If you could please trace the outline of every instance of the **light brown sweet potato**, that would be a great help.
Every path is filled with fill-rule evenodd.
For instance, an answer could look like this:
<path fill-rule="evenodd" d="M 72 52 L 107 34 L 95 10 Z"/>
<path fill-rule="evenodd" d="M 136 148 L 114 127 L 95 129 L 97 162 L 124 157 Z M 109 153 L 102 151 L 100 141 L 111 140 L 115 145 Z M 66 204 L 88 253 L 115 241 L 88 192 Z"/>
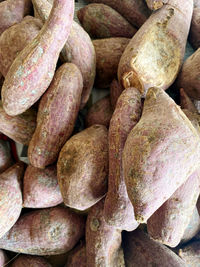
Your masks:
<path fill-rule="evenodd" d="M 87 267 L 86 260 L 86 247 L 85 243 L 81 243 L 79 246 L 72 250 L 68 257 L 67 262 L 65 266 L 66 267 Z"/>
<path fill-rule="evenodd" d="M 74 5 L 74 0 L 55 0 L 51 13 L 48 19 L 37 36 L 25 47 L 12 64 L 6 76 L 1 92 L 3 105 L 6 113 L 12 116 L 23 113 L 39 99 L 49 86 L 54 74 L 59 55 L 68 37 L 73 19 Z"/>
<path fill-rule="evenodd" d="M 165 246 L 149 238 L 149 236 L 141 230 L 138 229 L 130 233 L 125 233 L 123 239 L 123 243 L 126 267 L 147 266 L 158 266 L 167 267 L 171 266 L 176 267 L 186 267 L 187 265 L 173 252 Z"/>
<path fill-rule="evenodd" d="M 4 251 L 2 250 L 0 250 L 0 267 L 2 267 L 6 266 L 6 261 L 7 263 L 8 259 Z"/>
<path fill-rule="evenodd" d="M 184 89 L 182 87 L 180 90 L 180 105 L 182 109 L 186 109 L 190 111 L 191 112 L 196 112 L 194 113 L 198 112 L 198 111 L 194 104 L 187 94 L 186 93 Z"/>
<path fill-rule="evenodd" d="M 88 215 L 86 225 L 86 249 L 87 263 L 87 267 L 91 267 L 106 266 L 113 267 L 117 266 L 117 261 L 118 255 L 121 245 L 121 231 L 111 226 L 107 225 L 104 218 L 103 214 L 104 202 L 104 198 L 93 207 L 92 207 Z"/>
<path fill-rule="evenodd" d="M 41 257 L 37 256 L 23 255 L 19 255 L 16 260 L 12 263 L 11 267 L 52 267 L 52 265 L 48 263 L 49 262 L 45 259 Z"/>
<path fill-rule="evenodd" d="M 62 198 L 57 179 L 57 175 L 56 166 L 50 166 L 42 170 L 29 165 L 26 170 L 25 172 L 23 186 L 23 206 L 27 208 L 46 208 L 55 206 L 63 202 Z"/>
<path fill-rule="evenodd" d="M 200 46 L 200 5 L 197 7 L 194 6 L 193 14 L 192 18 L 190 31 L 189 36 L 189 41 L 192 46 L 194 49 L 198 49 Z"/>
<path fill-rule="evenodd" d="M 125 50 L 120 60 L 118 71 L 118 80 L 125 88 L 132 87 L 137 87 L 145 96 L 148 89 L 153 86 L 164 89 L 167 89 L 175 80 L 181 67 L 185 52 L 185 48 L 193 10 L 193 2 L 192 0 L 181 2 L 178 0 L 169 0 L 168 3 L 156 12 L 152 14 L 148 20 L 144 24 L 137 32 L 131 40 Z"/>
<path fill-rule="evenodd" d="M 100 38 L 121 37 L 132 38 L 135 33 L 136 33 L 137 29 L 132 26 L 129 22 L 116 11 L 110 7 L 106 5 L 102 4 L 97 4 L 93 3 L 95 4 L 90 4 L 78 10 L 77 15 L 78 18 L 81 24 L 87 33 L 93 38 Z"/>
<path fill-rule="evenodd" d="M 17 56 L 25 47 L 28 44 L 32 41 L 32 39 L 36 37 L 42 27 L 42 23 L 40 20 L 30 16 L 26 16 L 21 22 L 12 26 L 3 32 L 0 37 L 0 71 L 3 75 L 5 77 L 8 71 L 14 60 Z"/>
<path fill-rule="evenodd" d="M 130 40 L 130 39 L 126 38 L 122 38 L 118 37 L 119 38 L 110 38 L 98 40 L 94 40 L 93 43 L 96 53 L 96 77 L 95 82 L 97 87 L 101 88 L 105 88 L 110 86 L 110 84 L 117 74 L 117 70 L 120 58 Z"/>
<path fill-rule="evenodd" d="M 94 125 L 73 136 L 69 139 L 63 147 L 59 155 L 57 166 L 57 175 L 60 188 L 65 205 L 80 210 L 85 210 L 92 206 L 97 202 L 105 195 L 107 187 L 108 163 L 108 135 L 106 127 L 101 125 Z"/>
<path fill-rule="evenodd" d="M 86 126 L 89 127 L 95 124 L 98 124 L 106 126 L 108 129 L 110 122 L 110 120 L 112 116 L 113 112 L 110 101 L 110 97 L 109 95 L 99 100 L 91 106 L 91 107 L 88 111 L 85 120 Z"/>
<path fill-rule="evenodd" d="M 129 197 L 134 207 L 136 218 L 139 222 L 146 222 L 149 218 L 187 179 L 191 174 L 199 168 L 200 146 L 199 136 L 196 130 L 183 112 L 165 92 L 164 90 L 156 88 L 150 88 L 145 99 L 142 116 L 140 120 L 130 133 L 126 141 L 123 153 L 123 167 L 125 180 Z"/>
<path fill-rule="evenodd" d="M 0 248 L 2 248 L 16 252 L 33 255 L 54 255 L 64 253 L 72 249 L 77 242 L 84 234 L 84 228 L 85 222 L 84 218 L 74 213 L 67 208 L 59 207 L 53 207 L 55 208 L 43 209 L 27 213 L 21 216 L 17 222 L 11 229 L 11 230 L 0 239 Z"/>
<path fill-rule="evenodd" d="M 111 82 L 110 89 L 110 99 L 111 105 L 113 109 L 114 110 L 118 99 L 124 89 L 116 79 L 115 79 Z"/>
<path fill-rule="evenodd" d="M 184 260 L 187 265 L 187 266 L 194 267 L 198 267 L 200 264 L 200 256 L 199 258 L 200 252 L 200 241 L 195 241 L 191 243 L 190 243 L 179 250 L 179 256 Z"/>
<path fill-rule="evenodd" d="M 46 166 L 55 162 L 62 147 L 70 136 L 72 134 L 76 120 L 80 106 L 81 97 L 83 86 L 82 76 L 77 66 L 71 63 L 64 63 L 56 72 L 53 81 L 48 89 L 41 99 L 37 115 L 37 126 L 29 145 L 28 152 L 28 157 L 31 164 L 38 168 L 43 168 Z"/>
<path fill-rule="evenodd" d="M 36 124 L 36 118 L 37 114 L 36 114 L 35 110 L 31 109 L 28 110 L 22 114 L 14 117 L 7 115 L 4 110 L 2 106 L 2 102 L 0 100 L 0 132 L 1 132 L 17 142 L 26 145 L 28 145 L 30 141 L 35 130 Z"/>
<path fill-rule="evenodd" d="M 155 10 L 160 9 L 162 6 L 168 2 L 168 0 L 146 0 L 147 6 L 150 8 L 148 9 Z"/>
<path fill-rule="evenodd" d="M 0 205 L 0 238 L 4 235 L 11 229 L 18 219 L 20 215 L 22 207 L 22 201 L 21 182 L 22 176 L 23 178 L 24 164 L 20 162 L 14 165 L 0 175 L 1 200 Z"/>
<path fill-rule="evenodd" d="M 124 179 L 122 164 L 122 154 L 125 143 L 128 135 L 134 126 L 136 125 L 140 118 L 142 109 L 141 98 L 141 94 L 137 89 L 133 88 L 129 88 L 122 92 L 122 93 L 118 100 L 115 110 L 110 123 L 109 132 L 109 165 L 108 192 L 106 196 L 104 210 L 104 214 L 106 222 L 110 225 L 119 229 L 128 231 L 132 231 L 137 228 L 138 224 L 136 220 L 135 221 L 134 210 L 132 204 L 128 197 L 127 191 Z"/>
<path fill-rule="evenodd" d="M 11 166 L 13 162 L 11 154 L 11 152 L 10 148 L 9 143 L 3 140 L 0 140 L 0 173 L 4 172 L 7 169 Z"/>

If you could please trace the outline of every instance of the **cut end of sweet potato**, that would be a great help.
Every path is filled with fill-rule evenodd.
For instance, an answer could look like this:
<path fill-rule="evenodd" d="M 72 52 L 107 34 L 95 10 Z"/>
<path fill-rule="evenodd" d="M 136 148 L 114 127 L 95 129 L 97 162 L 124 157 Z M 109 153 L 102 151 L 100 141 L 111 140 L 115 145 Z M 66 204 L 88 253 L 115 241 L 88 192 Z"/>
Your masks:
<path fill-rule="evenodd" d="M 126 89 L 127 88 L 134 87 L 138 89 L 142 94 L 144 93 L 144 89 L 142 83 L 139 79 L 137 75 L 137 74 L 132 71 L 125 73 L 122 80 L 123 87 Z"/>

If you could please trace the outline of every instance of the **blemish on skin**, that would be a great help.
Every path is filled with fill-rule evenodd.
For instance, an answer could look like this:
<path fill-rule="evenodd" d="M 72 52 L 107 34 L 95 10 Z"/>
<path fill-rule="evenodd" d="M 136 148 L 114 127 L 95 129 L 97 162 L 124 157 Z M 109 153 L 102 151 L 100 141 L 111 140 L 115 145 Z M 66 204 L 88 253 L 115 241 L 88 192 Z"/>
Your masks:
<path fill-rule="evenodd" d="M 97 218 L 93 218 L 90 223 L 90 227 L 92 231 L 97 231 L 99 229 L 100 225 L 100 223 L 98 219 Z"/>

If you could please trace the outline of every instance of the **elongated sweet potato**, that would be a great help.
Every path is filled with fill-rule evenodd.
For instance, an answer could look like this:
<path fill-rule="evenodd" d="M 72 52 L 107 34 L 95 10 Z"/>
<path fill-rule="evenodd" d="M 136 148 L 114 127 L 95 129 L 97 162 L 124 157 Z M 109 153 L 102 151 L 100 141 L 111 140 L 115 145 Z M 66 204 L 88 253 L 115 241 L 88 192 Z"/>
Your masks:
<path fill-rule="evenodd" d="M 176 267 L 186 267 L 187 265 L 173 252 L 165 246 L 149 238 L 149 236 L 141 230 L 137 229 L 137 230 L 130 233 L 124 233 L 123 243 L 126 267 L 147 266 L 158 266 L 167 267 L 171 266 Z"/>
<path fill-rule="evenodd" d="M 21 161 L 11 167 L 0 175 L 1 200 L 0 207 L 0 238 L 7 233 L 16 222 L 20 215 L 22 207 L 22 201 L 21 182 L 22 176 L 23 178 L 24 165 Z"/>
<path fill-rule="evenodd" d="M 156 12 L 152 14 L 148 20 L 144 24 L 137 32 L 131 40 L 125 50 L 120 60 L 118 71 L 118 79 L 125 88 L 132 87 L 137 87 L 145 96 L 148 89 L 153 86 L 164 89 L 167 89 L 175 80 L 181 67 L 185 51 L 186 42 L 192 16 L 193 6 L 193 2 L 192 0 L 181 2 L 178 0 L 169 0 L 168 3 Z"/>
<path fill-rule="evenodd" d="M 36 124 L 36 114 L 35 110 L 31 109 L 28 110 L 22 114 L 14 117 L 7 115 L 4 110 L 2 106 L 2 102 L 0 100 L 0 132 L 1 132 L 9 137 L 15 141 L 19 143 L 21 143 L 25 145 L 28 145 L 30 141 L 35 130 Z"/>
<path fill-rule="evenodd" d="M 61 52 L 61 57 L 64 62 L 70 62 L 75 64 L 80 70 L 82 74 L 83 78 L 83 89 L 81 103 L 81 108 L 83 108 L 88 100 L 93 86 L 96 70 L 96 57 L 94 47 L 90 38 L 86 31 L 77 23 L 73 20 L 69 36 Z M 35 16 L 39 17 L 44 23 L 49 16 L 53 1 L 41 0 L 32 0 L 33 3 Z"/>
<path fill-rule="evenodd" d="M 191 112 L 196 112 L 194 113 L 198 112 L 198 111 L 194 104 L 187 94 L 186 93 L 184 89 L 182 87 L 180 90 L 180 105 L 182 109 L 186 109 L 190 111 Z"/>
<path fill-rule="evenodd" d="M 142 116 L 140 120 L 130 133 L 126 141 L 123 153 L 123 167 L 125 180 L 129 197 L 134 207 L 136 218 L 139 222 L 146 222 L 149 218 L 187 179 L 191 174 L 199 168 L 200 147 L 199 136 L 196 130 L 183 112 L 167 94 L 162 89 L 154 88 L 150 88 L 145 99 Z"/>
<path fill-rule="evenodd" d="M 98 124 L 106 126 L 108 129 L 110 122 L 110 120 L 112 116 L 113 112 L 110 101 L 110 97 L 109 95 L 99 100 L 90 107 L 92 108 L 89 109 L 85 119 L 86 125 L 88 127 L 89 127 L 95 124 Z"/>
<path fill-rule="evenodd" d="M 4 172 L 7 169 L 11 166 L 13 162 L 11 154 L 11 152 L 8 142 L 4 141 L 5 140 L 0 140 L 0 173 Z"/>
<path fill-rule="evenodd" d="M 86 245 L 83 243 L 79 245 L 79 246 L 72 250 L 67 260 L 67 262 L 65 266 L 66 267 L 87 267 L 86 260 Z"/>
<path fill-rule="evenodd" d="M 179 256 L 184 260 L 187 265 L 188 266 L 192 267 L 196 267 L 200 265 L 200 256 L 199 258 L 200 252 L 200 241 L 195 241 L 191 243 L 190 243 L 179 250 Z"/>
<path fill-rule="evenodd" d="M 37 115 L 37 126 L 29 145 L 28 152 L 28 157 L 31 164 L 38 168 L 43 168 L 46 166 L 55 162 L 62 147 L 73 132 L 74 127 L 80 106 L 81 96 L 83 85 L 82 76 L 78 68 L 73 63 L 65 63 L 58 69 L 50 86 L 41 99 Z"/>
<path fill-rule="evenodd" d="M 13 25 L 13 24 L 18 23 L 23 19 L 23 17 L 29 14 L 31 10 L 31 0 L 14 0 L 16 1 L 11 0 L 7 0 L 0 3 L 0 35 L 8 28 Z"/>
<path fill-rule="evenodd" d="M 12 263 L 11 267 L 33 267 L 52 267 L 52 265 L 48 263 L 49 262 L 45 259 L 41 257 L 37 256 L 23 255 L 19 255 L 16 260 Z"/>
<path fill-rule="evenodd" d="M 111 83 L 110 88 L 110 99 L 111 105 L 113 109 L 114 110 L 118 99 L 124 89 L 115 78 Z"/>
<path fill-rule="evenodd" d="M 63 202 L 58 183 L 57 178 L 56 166 L 51 166 L 46 168 L 42 170 L 29 165 L 26 170 L 25 172 L 23 186 L 23 206 L 27 208 L 46 208 L 55 206 Z"/>
<path fill-rule="evenodd" d="M 124 230 L 129 231 L 133 231 L 138 225 L 137 221 L 135 220 L 134 211 L 132 204 L 128 197 L 127 191 L 124 179 L 122 164 L 122 154 L 126 139 L 128 135 L 132 129 L 137 123 L 140 119 L 142 106 L 141 101 L 141 94 L 137 89 L 133 88 L 129 88 L 123 91 L 118 101 L 115 110 L 110 123 L 109 132 L 109 165 L 108 192 L 106 196 L 104 210 L 104 214 L 106 222 L 114 227 Z"/>
<path fill-rule="evenodd" d="M 107 225 L 104 218 L 103 214 L 104 202 L 104 198 L 93 207 L 92 207 L 88 215 L 86 225 L 86 249 L 87 263 L 87 267 L 98 266 L 106 266 L 113 267 L 117 266 L 117 261 L 118 255 L 121 245 L 121 231 L 111 226 Z"/>
<path fill-rule="evenodd" d="M 146 2 L 148 6 L 151 10 L 155 10 L 159 9 L 165 4 L 169 1 L 167 0 L 146 0 Z"/>
<path fill-rule="evenodd" d="M 58 180 L 63 199 L 65 205 L 80 210 L 85 210 L 92 206 L 97 202 L 105 195 L 107 187 L 108 163 L 108 135 L 106 127 L 101 125 L 94 125 L 73 136 L 69 139 L 63 147 L 59 155 L 57 166 Z"/>
<path fill-rule="evenodd" d="M 96 77 L 95 82 L 97 87 L 101 88 L 105 88 L 110 86 L 111 81 L 117 76 L 117 70 L 118 66 L 121 56 L 124 51 L 130 40 L 131 39 L 125 38 L 115 37 L 117 38 L 110 38 L 98 40 L 94 40 L 93 43 L 96 53 Z"/>
<path fill-rule="evenodd" d="M 2 267 L 6 266 L 6 261 L 7 263 L 8 259 L 4 251 L 2 250 L 0 250 L 0 266 Z"/>
<path fill-rule="evenodd" d="M 102 4 L 97 4 L 93 3 L 95 4 L 90 4 L 78 10 L 77 15 L 79 20 L 81 24 L 85 30 L 91 37 L 96 38 L 100 38 L 121 37 L 132 38 L 135 33 L 136 33 L 137 29 L 132 26 L 129 22 L 116 11 L 110 7 L 106 5 Z"/>
<path fill-rule="evenodd" d="M 2 89 L 2 98 L 3 106 L 7 114 L 11 115 L 15 115 L 23 113 L 39 99 L 49 86 L 54 74 L 59 54 L 63 47 L 68 37 L 73 19 L 74 5 L 74 0 L 55 0 L 51 13 L 48 19 L 37 36 L 23 50 L 14 61 L 7 74 Z"/>
<path fill-rule="evenodd" d="M 0 37 L 0 71 L 3 75 L 5 77 L 8 71 L 14 60 L 20 52 L 24 49 L 26 45 L 30 43 L 34 37 L 36 37 L 42 27 L 42 23 L 40 20 L 30 16 L 26 16 L 21 22 L 12 26 L 3 32 Z"/>
<path fill-rule="evenodd" d="M 9 250 L 25 254 L 36 255 L 54 255 L 63 253 L 71 250 L 78 241 L 84 234 L 84 227 L 85 223 L 84 218 L 74 213 L 67 208 L 59 207 L 53 207 L 55 208 L 43 209 L 27 213 L 21 216 L 17 223 L 13 226 L 9 232 L 0 239 L 0 247 Z"/>

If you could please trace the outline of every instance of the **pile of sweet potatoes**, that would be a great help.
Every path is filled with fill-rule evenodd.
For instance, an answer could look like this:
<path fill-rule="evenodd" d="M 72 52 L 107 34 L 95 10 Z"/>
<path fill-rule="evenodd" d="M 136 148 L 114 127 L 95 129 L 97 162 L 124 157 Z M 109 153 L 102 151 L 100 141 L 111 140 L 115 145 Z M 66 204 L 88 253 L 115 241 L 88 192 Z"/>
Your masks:
<path fill-rule="evenodd" d="M 77 11 L 78 23 L 74 21 L 75 0 L 2 0 L 0 4 L 0 85 L 1 89 L 0 114 L 0 266 L 89 267 L 185 266 L 200 266 L 200 104 L 200 23 L 200 0 L 87 0 L 85 6 Z M 20 160 L 13 149 L 14 141 L 27 147 L 28 165 Z M 184 61 L 187 40 L 197 50 Z"/>

